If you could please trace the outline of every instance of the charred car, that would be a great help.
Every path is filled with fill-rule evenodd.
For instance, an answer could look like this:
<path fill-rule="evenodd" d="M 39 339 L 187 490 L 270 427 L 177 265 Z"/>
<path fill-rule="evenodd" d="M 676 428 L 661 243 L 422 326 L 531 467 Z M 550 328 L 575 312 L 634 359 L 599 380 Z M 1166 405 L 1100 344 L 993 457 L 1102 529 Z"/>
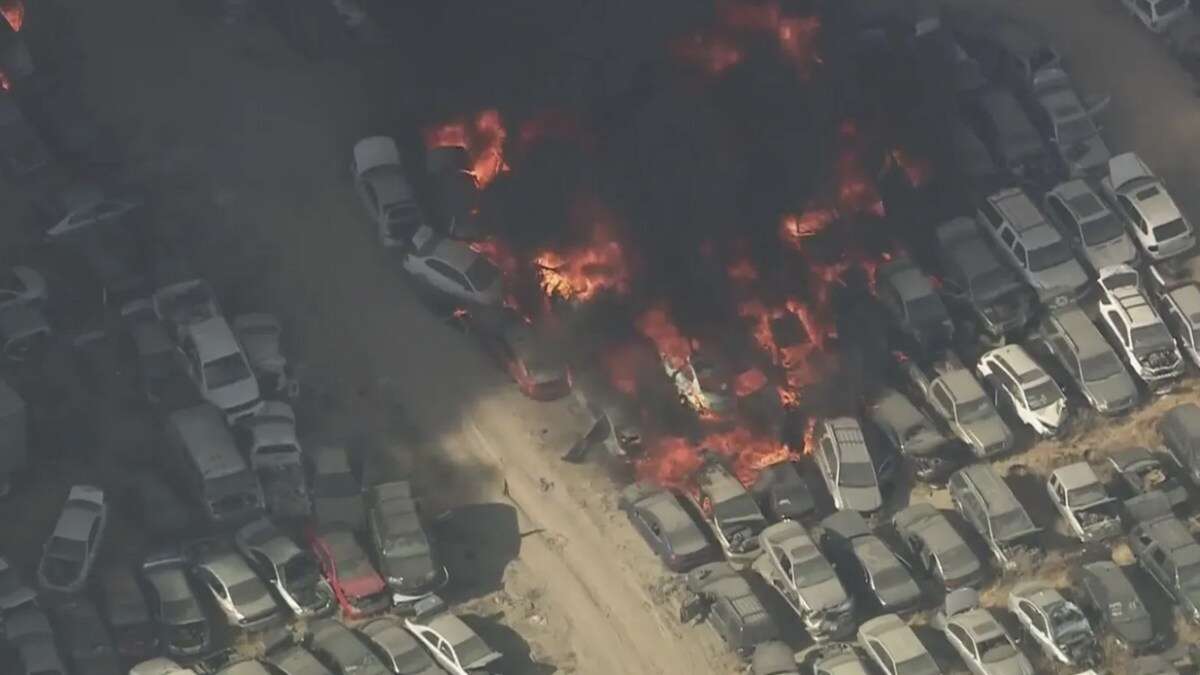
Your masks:
<path fill-rule="evenodd" d="M 1008 607 L 1016 616 L 1025 630 L 1031 635 L 1049 657 L 1062 664 L 1080 667 L 1093 667 L 1098 665 L 1103 655 L 1095 635 L 1085 615 L 1078 606 L 1064 598 L 1058 590 L 1041 581 L 1020 582 L 1012 588 L 1008 600 Z"/>
<path fill-rule="evenodd" d="M 1021 281 L 1013 270 L 1002 262 L 980 233 L 975 223 L 968 217 L 958 217 L 940 225 L 936 231 L 939 261 L 943 270 L 942 294 L 951 308 L 969 316 L 987 336 L 998 338 L 1022 328 L 1032 316 L 1033 294 Z"/>
<path fill-rule="evenodd" d="M 948 483 L 951 498 L 956 508 L 985 541 L 992 554 L 1004 569 L 1010 571 L 1016 569 L 1019 559 L 1024 558 L 1035 561 L 1041 558 L 1041 548 L 1038 540 L 1041 532 L 1005 481 L 990 464 L 973 464 L 959 470 L 952 475 Z"/>
<path fill-rule="evenodd" d="M 928 482 L 942 481 L 955 468 L 954 453 L 956 449 L 951 439 L 940 429 L 903 394 L 893 389 L 885 387 L 880 390 L 866 408 L 866 415 L 883 443 L 910 461 L 917 479 Z"/>
<path fill-rule="evenodd" d="M 892 523 L 911 560 L 921 569 L 939 581 L 946 589 L 951 590 L 965 586 L 975 586 L 983 581 L 986 571 L 978 558 L 943 513 L 929 503 L 913 503 L 893 515 Z"/>
<path fill-rule="evenodd" d="M 1116 265 L 1099 270 L 1099 284 L 1101 291 L 1099 308 L 1102 324 L 1124 353 L 1127 361 L 1135 375 L 1152 388 L 1160 388 L 1181 376 L 1185 365 L 1174 339 L 1166 325 L 1142 289 L 1138 272 L 1128 265 Z"/>
<path fill-rule="evenodd" d="M 743 566 L 750 563 L 758 553 L 758 535 L 768 524 L 753 497 L 729 471 L 716 459 L 710 457 L 696 476 L 697 490 L 696 497 L 697 505 L 708 521 L 727 559 L 734 564 Z"/>
<path fill-rule="evenodd" d="M 741 574 L 727 563 L 719 562 L 699 566 L 687 574 L 686 584 L 689 595 L 680 612 L 680 620 L 685 623 L 705 619 L 729 646 L 744 658 L 749 658 L 758 644 L 779 639 L 779 629 L 772 618 Z"/>
<path fill-rule="evenodd" d="M 638 483 L 625 487 L 620 494 L 617 506 L 625 512 L 635 530 L 644 538 L 668 569 L 677 572 L 684 572 L 700 564 L 719 559 L 720 555 L 681 503 L 676 495 L 668 490 L 643 483 Z"/>
<path fill-rule="evenodd" d="M 753 566 L 754 570 L 781 595 L 798 615 L 810 637 L 819 642 L 847 637 L 854 628 L 854 604 L 829 562 L 822 554 L 804 527 L 793 521 L 785 521 L 766 528 L 758 537 L 762 553 Z"/>
<path fill-rule="evenodd" d="M 1116 500 L 1109 496 L 1090 465 L 1084 461 L 1054 469 L 1047 481 L 1047 491 L 1055 507 L 1067 523 L 1073 535 L 1084 542 L 1100 541 L 1117 536 L 1122 533 Z"/>

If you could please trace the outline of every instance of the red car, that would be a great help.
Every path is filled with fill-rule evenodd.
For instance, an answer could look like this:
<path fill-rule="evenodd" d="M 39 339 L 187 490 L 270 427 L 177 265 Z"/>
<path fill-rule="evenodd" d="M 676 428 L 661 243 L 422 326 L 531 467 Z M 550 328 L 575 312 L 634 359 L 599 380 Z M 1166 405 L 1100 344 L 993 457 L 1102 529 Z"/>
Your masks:
<path fill-rule="evenodd" d="M 391 595 L 384 580 L 371 564 L 367 555 L 351 530 L 335 525 L 308 530 L 308 541 L 321 566 L 323 574 L 333 590 L 345 618 L 359 618 L 386 610 L 391 606 Z"/>
<path fill-rule="evenodd" d="M 570 393 L 572 385 L 572 378 L 568 367 L 541 331 L 526 321 L 516 312 L 508 308 L 491 311 L 481 307 L 464 317 L 466 329 L 476 334 L 485 350 L 507 371 L 525 395 L 534 400 L 547 401 L 558 399 Z"/>

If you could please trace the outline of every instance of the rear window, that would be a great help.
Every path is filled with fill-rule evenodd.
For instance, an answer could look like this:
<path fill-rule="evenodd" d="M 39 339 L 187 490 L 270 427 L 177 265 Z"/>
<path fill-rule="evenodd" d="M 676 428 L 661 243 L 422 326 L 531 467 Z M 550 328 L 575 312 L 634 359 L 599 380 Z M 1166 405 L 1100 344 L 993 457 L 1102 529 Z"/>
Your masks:
<path fill-rule="evenodd" d="M 1187 229 L 1187 224 L 1180 218 L 1170 221 L 1163 225 L 1158 226 L 1153 229 L 1153 234 L 1156 240 L 1161 242 L 1178 236 L 1184 234 Z"/>

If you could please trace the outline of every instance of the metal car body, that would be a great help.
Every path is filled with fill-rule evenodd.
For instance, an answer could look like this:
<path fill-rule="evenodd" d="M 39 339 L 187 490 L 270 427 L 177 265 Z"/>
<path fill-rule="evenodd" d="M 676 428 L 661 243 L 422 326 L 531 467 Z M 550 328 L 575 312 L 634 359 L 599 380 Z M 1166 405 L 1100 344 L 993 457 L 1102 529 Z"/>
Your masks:
<path fill-rule="evenodd" d="M 192 563 L 190 572 L 198 585 L 210 593 L 230 625 L 252 631 L 261 629 L 281 619 L 278 605 L 265 584 L 255 573 L 233 546 L 223 542 L 205 540 L 189 546 Z"/>
<path fill-rule="evenodd" d="M 745 566 L 751 562 L 758 554 L 758 535 L 768 524 L 753 497 L 729 471 L 717 460 L 710 458 L 694 477 L 697 485 L 696 499 L 700 512 L 704 514 L 726 557 L 732 564 Z"/>
<path fill-rule="evenodd" d="M 466 243 L 445 237 L 427 226 L 420 226 L 412 236 L 410 246 L 406 246 L 404 256 L 401 264 L 404 270 L 431 289 L 455 300 L 477 305 L 498 305 L 502 299 L 503 290 L 500 270 L 484 256 L 474 250 Z"/>
<path fill-rule="evenodd" d="M 217 316 L 188 324 L 182 328 L 179 338 L 179 351 L 188 371 L 203 398 L 221 409 L 231 423 L 241 418 L 261 411 L 263 403 L 257 381 L 241 347 L 224 317 Z"/>
<path fill-rule="evenodd" d="M 635 530 L 643 537 L 669 570 L 676 572 L 685 572 L 697 565 L 719 559 L 719 554 L 673 492 L 647 483 L 636 483 L 622 488 L 618 500 L 618 507 L 625 512 Z"/>
<path fill-rule="evenodd" d="M 292 644 L 269 651 L 263 660 L 273 675 L 334 675 L 332 671 L 309 652 L 299 645 Z"/>
<path fill-rule="evenodd" d="M 944 514 L 930 503 L 913 503 L 893 515 L 892 523 L 902 543 L 917 566 L 936 579 L 948 590 L 980 584 L 986 575 L 986 570 L 978 558 Z"/>
<path fill-rule="evenodd" d="M 901 618 L 894 614 L 885 614 L 865 621 L 858 627 L 857 638 L 859 643 L 875 665 L 886 675 L 941 675 L 942 671 L 927 649 L 912 630 Z"/>
<path fill-rule="evenodd" d="M 856 419 L 848 417 L 839 417 L 819 420 L 814 429 L 816 444 L 814 454 L 823 479 L 832 497 L 836 508 L 870 513 L 880 509 L 882 502 L 878 477 L 860 425 Z"/>
<path fill-rule="evenodd" d="M 1149 290 L 1158 302 L 1161 316 L 1174 335 L 1180 349 L 1193 365 L 1200 368 L 1200 284 L 1190 278 L 1189 274 L 1173 272 L 1169 264 L 1149 267 Z"/>
<path fill-rule="evenodd" d="M 1051 501 L 1067 523 L 1073 535 L 1083 542 L 1101 541 L 1122 534 L 1122 528 L 1117 511 L 1117 501 L 1109 496 L 1090 465 L 1086 462 L 1077 462 L 1053 470 L 1047 480 L 1047 489 Z"/>
<path fill-rule="evenodd" d="M 1014 95 L 1006 88 L 994 85 L 985 88 L 972 98 L 969 110 L 972 115 L 976 132 L 987 147 L 997 164 L 1013 175 L 1029 180 L 1042 180 L 1054 172 L 1054 161 L 1050 156 L 1036 128 Z"/>
<path fill-rule="evenodd" d="M 1017 617 L 1024 629 L 1032 636 L 1050 658 L 1065 665 L 1092 667 L 1098 665 L 1103 655 L 1087 618 L 1077 605 L 1065 599 L 1058 590 L 1041 581 L 1028 581 L 1016 584 L 1011 590 L 1008 599 L 1008 607 Z"/>
<path fill-rule="evenodd" d="M 1129 13 L 1153 33 L 1160 34 L 1168 30 L 1173 23 L 1188 15 L 1190 0 L 1121 0 L 1121 3 Z"/>
<path fill-rule="evenodd" d="M 402 166 L 398 147 L 392 138 L 384 136 L 372 136 L 360 140 L 354 145 L 350 169 L 360 201 L 373 221 L 379 243 L 385 247 L 401 247 L 418 228 L 426 225 L 426 219 L 420 207 L 411 183 Z"/>
<path fill-rule="evenodd" d="M 1034 675 L 1033 667 L 989 609 L 982 607 L 979 601 L 978 592 L 973 589 L 959 589 L 946 596 L 943 606 L 933 620 L 934 625 L 939 627 L 947 640 L 955 650 L 973 675 Z"/>
<path fill-rule="evenodd" d="M 107 518 L 107 503 L 102 489 L 88 485 L 76 485 L 71 487 L 53 531 L 45 543 L 37 573 L 39 585 L 46 590 L 71 593 L 81 590 L 86 583 L 106 528 Z"/>
<path fill-rule="evenodd" d="M 704 419 L 719 420 L 732 414 L 736 406 L 736 400 L 731 382 L 733 378 L 729 365 L 715 349 L 706 345 L 699 345 L 689 357 L 680 361 L 671 355 L 660 354 L 663 368 L 678 393 L 681 404 Z"/>
<path fill-rule="evenodd" d="M 359 618 L 385 610 L 391 605 L 391 595 L 384 580 L 370 563 L 370 559 L 351 531 L 340 525 L 332 525 L 309 530 L 308 541 L 321 566 L 323 574 L 331 588 L 344 616 L 351 618 Z"/>
<path fill-rule="evenodd" d="M 951 439 L 902 393 L 889 387 L 882 387 L 866 407 L 866 414 L 883 441 L 912 464 L 915 476 L 922 481 L 931 482 L 942 480 L 954 467 L 951 455 L 953 451 Z"/>
<path fill-rule="evenodd" d="M 441 563 L 435 545 L 428 533 L 420 503 L 413 494 L 409 481 L 394 481 L 373 485 L 367 490 L 366 503 L 367 532 L 376 561 L 393 595 L 393 603 L 399 605 L 412 602 L 431 594 L 446 584 L 449 579 L 448 571 Z"/>
<path fill-rule="evenodd" d="M 1121 348 L 1133 373 L 1152 388 L 1161 387 L 1184 374 L 1185 365 L 1172 334 L 1141 287 L 1139 272 L 1127 265 L 1118 265 L 1100 269 L 1098 282 L 1101 290 L 1099 307 L 1102 324 Z"/>
<path fill-rule="evenodd" d="M 444 603 L 436 596 L 429 596 L 418 603 L 415 617 L 404 621 L 405 628 L 422 644 L 443 670 L 454 675 L 467 675 L 478 672 L 487 672 L 488 666 L 502 659 L 503 655 L 490 647 L 470 626 L 457 616 L 446 611 Z"/>
<path fill-rule="evenodd" d="M 1200 546 L 1185 523 L 1175 516 L 1165 496 L 1160 493 L 1151 493 L 1126 501 L 1126 508 L 1135 523 L 1128 535 L 1129 544 L 1139 564 L 1177 604 L 1184 615 L 1193 622 L 1200 622 Z"/>
<path fill-rule="evenodd" d="M 1185 505 L 1189 499 L 1186 488 L 1168 469 L 1161 459 L 1145 447 L 1138 446 L 1114 451 L 1109 454 L 1108 462 L 1129 497 L 1134 497 L 1155 492 L 1161 492 L 1173 508 Z"/>
<path fill-rule="evenodd" d="M 829 643 L 819 643 L 803 650 L 792 657 L 803 665 L 801 673 L 815 675 L 869 675 L 873 673 L 868 664 L 868 659 L 856 644 L 845 642 L 833 642 Z"/>
<path fill-rule="evenodd" d="M 1062 431 L 1069 415 L 1066 398 L 1056 382 L 1033 359 L 1019 344 L 1013 343 L 988 351 L 980 357 L 976 367 L 981 379 L 988 383 L 997 394 L 1006 398 L 1019 419 L 1042 437 L 1054 437 Z"/>
<path fill-rule="evenodd" d="M 24 584 L 19 571 L 10 564 L 6 558 L 0 555 L 0 616 L 12 611 L 23 605 L 36 603 L 37 593 L 34 589 Z"/>
<path fill-rule="evenodd" d="M 53 616 L 57 634 L 75 673 L 90 675 L 121 675 L 118 657 L 104 620 L 95 605 L 85 598 L 73 598 L 64 602 L 58 603 L 53 607 Z"/>
<path fill-rule="evenodd" d="M 401 619 L 389 616 L 370 621 L 358 627 L 358 631 L 378 658 L 396 675 L 441 675 L 445 672 L 436 665 L 434 661 L 418 641 L 405 627 Z"/>
<path fill-rule="evenodd" d="M 1088 181 L 1076 178 L 1056 186 L 1046 194 L 1043 204 L 1045 214 L 1068 238 L 1078 255 L 1094 273 L 1106 267 L 1123 264 L 1134 265 L 1138 260 L 1138 250 L 1126 229 L 1122 218 L 1108 206 Z"/>
<path fill-rule="evenodd" d="M 1033 122 L 1040 128 L 1068 175 L 1075 177 L 1082 177 L 1103 170 L 1112 154 L 1100 135 L 1100 129 L 1093 119 L 1108 105 L 1109 98 L 1082 101 L 1066 71 L 1060 67 L 1050 67 L 1035 71 L 1032 82 Z"/>
<path fill-rule="evenodd" d="M 103 569 L 99 576 L 99 587 L 102 605 L 108 625 L 112 628 L 114 645 L 121 657 L 127 660 L 142 660 L 156 652 L 159 644 L 150 609 L 132 569 L 114 565 Z"/>
<path fill-rule="evenodd" d="M 133 352 L 136 356 L 138 379 L 147 402 L 159 409 L 170 412 L 197 404 L 201 399 L 186 369 L 176 355 L 176 347 L 167 324 L 155 314 L 151 299 L 140 299 L 128 302 L 119 311 L 126 326 Z"/>
<path fill-rule="evenodd" d="M 718 562 L 702 565 L 690 571 L 686 577 L 686 586 L 690 596 L 681 609 L 681 620 L 686 623 L 703 618 L 715 630 L 728 646 L 744 658 L 748 658 L 759 644 L 778 639 L 779 633 L 777 626 L 744 577 L 728 563 Z"/>
<path fill-rule="evenodd" d="M 850 588 L 866 594 L 870 601 L 886 612 L 906 612 L 914 608 L 922 598 L 921 590 L 904 564 L 886 544 L 871 531 L 866 521 L 857 512 L 841 510 L 821 520 L 822 545 L 836 565 L 843 582 Z"/>
<path fill-rule="evenodd" d="M 950 358 L 934 364 L 930 376 L 911 360 L 901 364 L 901 368 L 914 389 L 923 397 L 926 403 L 962 442 L 978 457 L 991 457 L 1009 451 L 1014 443 L 1013 435 L 972 373 L 956 359 Z"/>
<path fill-rule="evenodd" d="M 765 515 L 774 522 L 787 519 L 798 520 L 816 509 L 813 495 L 807 483 L 801 474 L 799 464 L 792 461 L 783 461 L 763 467 L 750 490 L 756 496 Z"/>
<path fill-rule="evenodd" d="M 950 496 L 956 508 L 973 528 L 981 535 L 992 554 L 1005 570 L 1016 569 L 1019 557 L 1039 559 L 1042 551 L 1037 541 L 1041 531 L 1034 523 L 1011 489 L 990 464 L 972 464 L 954 472 L 948 482 Z"/>
<path fill-rule="evenodd" d="M 1178 464 L 1187 471 L 1194 482 L 1200 483 L 1200 406 L 1193 403 L 1182 403 L 1166 411 L 1156 425 L 1165 446 L 1171 453 Z"/>
<path fill-rule="evenodd" d="M 1076 586 L 1082 589 L 1086 605 L 1101 624 L 1105 624 L 1118 642 L 1136 653 L 1152 647 L 1161 642 L 1161 635 L 1156 632 L 1150 615 L 1140 596 L 1124 571 L 1110 560 L 1102 560 L 1084 564 L 1079 570 Z"/>
<path fill-rule="evenodd" d="M 887 309 L 899 331 L 921 354 L 936 354 L 950 344 L 953 338 L 954 327 L 946 308 L 929 277 L 922 272 L 913 261 L 906 256 L 901 256 L 879 266 L 876 273 L 876 295 L 882 305 Z"/>
<path fill-rule="evenodd" d="M 305 617 L 323 614 L 332 608 L 333 594 L 327 582 L 321 577 L 320 566 L 313 554 L 300 548 L 272 522 L 264 517 L 243 525 L 235 534 L 234 541 L 239 551 L 260 576 L 274 591 L 276 595 L 295 615 Z"/>
<path fill-rule="evenodd" d="M 943 272 L 941 293 L 952 309 L 958 309 L 968 314 L 986 335 L 998 338 L 1022 328 L 1031 317 L 1032 293 L 1011 268 L 1001 262 L 994 250 L 983 238 L 974 222 L 968 217 L 960 216 L 939 225 L 936 231 L 939 259 Z"/>
<path fill-rule="evenodd" d="M 989 195 L 979 203 L 976 215 L 977 223 L 991 238 L 994 245 L 1029 286 L 1033 288 L 1042 304 L 1059 304 L 1063 298 L 1077 299 L 1088 291 L 1088 275 L 1075 257 L 1069 244 L 1062 234 L 1051 225 L 1025 189 L 1018 187 L 1004 189 Z"/>
<path fill-rule="evenodd" d="M 307 518 L 312 511 L 312 499 L 306 483 L 306 468 L 303 452 L 296 433 L 294 412 L 289 404 L 278 401 L 264 401 L 259 411 L 253 415 L 241 418 L 234 430 L 239 444 L 248 457 L 251 469 L 255 472 L 263 491 L 266 510 L 277 518 Z"/>
<path fill-rule="evenodd" d="M 163 286 L 154 291 L 150 299 L 155 315 L 161 320 L 167 322 L 174 334 L 178 334 L 181 328 L 191 323 L 217 317 L 222 315 L 215 292 L 207 281 L 201 278 L 192 278 Z"/>
<path fill-rule="evenodd" d="M 1101 180 L 1101 187 L 1105 195 L 1128 222 L 1132 235 L 1150 262 L 1162 261 L 1190 250 L 1195 244 L 1195 231 L 1169 193 L 1163 181 L 1155 175 L 1136 153 L 1128 152 L 1109 159 L 1108 175 Z"/>
<path fill-rule="evenodd" d="M 189 583 L 186 573 L 189 562 L 176 552 L 165 551 L 150 555 L 142 564 L 141 574 L 147 585 L 148 596 L 153 612 L 159 637 L 168 655 L 180 657 L 196 656 L 210 647 L 211 632 L 209 623 Z"/>
<path fill-rule="evenodd" d="M 353 530 L 365 529 L 366 521 L 362 483 L 351 467 L 348 450 L 342 446 L 327 446 L 318 450 L 313 457 L 313 472 L 310 484 L 315 522 L 320 526 L 342 524 Z"/>
<path fill-rule="evenodd" d="M 391 671 L 374 654 L 363 641 L 356 636 L 353 630 L 331 619 L 319 619 L 308 626 L 307 648 L 324 665 L 338 675 L 392 675 Z"/>
<path fill-rule="evenodd" d="M 854 628 L 854 604 L 834 570 L 803 526 L 793 521 L 784 521 L 767 527 L 759 534 L 759 543 L 762 553 L 753 565 L 754 571 L 774 588 L 800 617 L 806 631 L 814 641 L 821 642 L 848 637 Z"/>
<path fill-rule="evenodd" d="M 1043 318 L 1039 327 L 1041 341 L 1065 372 L 1072 377 L 1078 390 L 1095 410 L 1103 415 L 1116 415 L 1127 411 L 1139 402 L 1140 394 L 1131 376 L 1108 342 L 1084 312 L 1077 306 L 1072 304 L 1048 312 Z"/>

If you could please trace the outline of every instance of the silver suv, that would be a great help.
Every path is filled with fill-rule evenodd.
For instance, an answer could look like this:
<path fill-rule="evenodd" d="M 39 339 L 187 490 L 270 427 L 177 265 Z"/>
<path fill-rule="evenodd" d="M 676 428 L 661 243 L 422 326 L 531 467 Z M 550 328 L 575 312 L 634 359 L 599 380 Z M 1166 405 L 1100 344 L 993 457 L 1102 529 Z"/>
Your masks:
<path fill-rule="evenodd" d="M 1070 247 L 1059 232 L 1051 226 L 1036 205 L 1021 188 L 1009 188 L 990 195 L 980 205 L 976 214 L 979 226 L 988 233 L 1006 258 L 1035 290 L 1042 301 L 1047 302 L 1063 296 L 1077 298 L 1086 291 L 1089 277 L 1073 255 Z"/>

